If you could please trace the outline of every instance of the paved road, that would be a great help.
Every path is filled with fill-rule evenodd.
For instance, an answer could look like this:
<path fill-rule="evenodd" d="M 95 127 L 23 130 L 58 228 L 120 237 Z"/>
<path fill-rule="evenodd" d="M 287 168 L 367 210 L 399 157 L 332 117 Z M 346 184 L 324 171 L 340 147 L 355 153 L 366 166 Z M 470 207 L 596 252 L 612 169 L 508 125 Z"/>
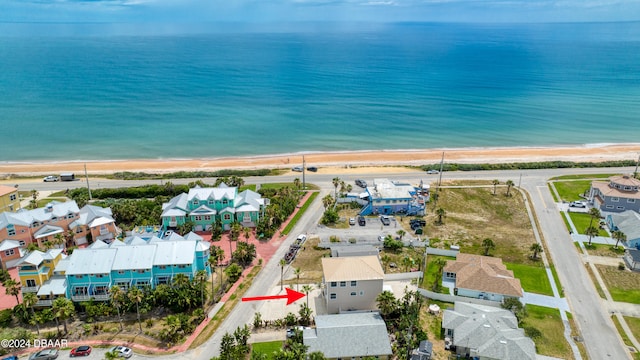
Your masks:
<path fill-rule="evenodd" d="M 593 174 L 607 172 L 615 173 L 632 172 L 634 168 L 612 168 L 604 169 L 557 169 L 457 172 L 442 173 L 442 179 L 479 180 L 488 180 L 497 179 L 501 181 L 511 180 L 529 192 L 534 210 L 541 226 L 542 233 L 564 288 L 564 293 L 568 300 L 588 353 L 591 359 L 628 359 L 630 356 L 617 333 L 574 247 L 546 184 L 546 180 L 552 177 L 569 174 Z M 209 359 L 217 354 L 221 337 L 226 332 L 231 332 L 238 326 L 250 322 L 252 315 L 251 303 L 240 303 L 223 323 L 217 333 L 206 343 L 193 351 L 164 357 L 168 359 L 188 358 L 195 359 Z M 248 291 L 247 296 L 262 295 L 278 282 L 280 270 L 276 260 L 267 264 Z M 386 173 L 363 175 L 337 175 L 347 182 L 359 178 L 371 179 L 378 178 L 400 179 L 413 182 L 424 180 L 434 183 L 438 181 L 439 175 L 428 175 L 423 172 L 413 172 Z M 20 190 L 59 190 L 87 186 L 84 181 L 53 183 L 34 182 L 20 182 Z M 292 234 L 303 232 L 316 224 L 322 212 L 320 200 L 315 203 L 297 225 Z M 159 184 L 163 181 L 129 181 L 100 179 L 91 181 L 91 187 L 111 188 L 152 183 Z M 324 191 L 332 190 L 331 180 L 336 174 L 307 174 L 307 182 L 319 184 Z M 274 182 L 291 181 L 301 174 L 292 174 L 275 177 L 250 177 L 245 179 L 247 184 Z M 290 243 L 295 239 L 292 235 L 280 248 L 273 259 L 278 259 L 283 256 Z M 171 181 L 176 184 L 187 184 L 195 179 L 180 179 Z M 212 183 L 214 179 L 201 179 L 206 183 Z"/>

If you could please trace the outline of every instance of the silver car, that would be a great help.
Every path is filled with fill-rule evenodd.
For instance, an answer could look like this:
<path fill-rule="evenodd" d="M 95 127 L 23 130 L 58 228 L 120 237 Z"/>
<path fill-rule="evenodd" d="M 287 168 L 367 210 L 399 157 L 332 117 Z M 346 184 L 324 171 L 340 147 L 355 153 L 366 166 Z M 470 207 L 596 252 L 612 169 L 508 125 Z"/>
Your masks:
<path fill-rule="evenodd" d="M 58 349 L 52 348 L 47 348 L 49 349 L 44 349 L 31 355 L 28 360 L 52 360 L 57 358 L 58 356 Z"/>
<path fill-rule="evenodd" d="M 109 349 L 109 352 L 114 353 L 119 356 L 126 358 L 130 358 L 133 354 L 132 349 L 129 348 L 124 346 L 117 346 Z"/>

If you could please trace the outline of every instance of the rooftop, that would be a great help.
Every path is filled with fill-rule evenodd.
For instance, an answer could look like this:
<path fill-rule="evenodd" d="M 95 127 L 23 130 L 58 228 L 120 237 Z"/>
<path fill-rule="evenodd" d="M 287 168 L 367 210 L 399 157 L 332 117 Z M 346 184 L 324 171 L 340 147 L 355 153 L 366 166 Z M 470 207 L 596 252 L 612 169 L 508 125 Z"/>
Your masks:
<path fill-rule="evenodd" d="M 359 256 L 357 257 L 349 257 L 321 258 L 322 264 L 324 280 L 328 282 L 335 281 L 379 280 L 384 279 L 384 272 L 377 256 Z"/>
<path fill-rule="evenodd" d="M 516 297 L 523 297 L 522 287 L 519 279 L 515 278 L 512 271 L 506 269 L 501 259 L 485 256 L 459 253 L 456 260 L 452 262 L 448 262 L 442 271 L 456 274 L 456 287 Z"/>

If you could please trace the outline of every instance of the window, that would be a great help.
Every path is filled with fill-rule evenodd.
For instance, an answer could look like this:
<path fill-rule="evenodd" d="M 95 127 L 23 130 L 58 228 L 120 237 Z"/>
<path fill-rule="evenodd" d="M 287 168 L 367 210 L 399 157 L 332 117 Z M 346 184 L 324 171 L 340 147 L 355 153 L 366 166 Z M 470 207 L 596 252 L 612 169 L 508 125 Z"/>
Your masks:
<path fill-rule="evenodd" d="M 10 197 L 10 201 L 13 201 L 17 199 L 15 198 L 17 198 L 15 194 L 11 194 Z"/>
<path fill-rule="evenodd" d="M 121 288 L 123 290 L 127 290 L 129 288 L 130 284 L 128 281 L 119 281 L 115 283 L 115 286 L 117 286 Z"/>
<path fill-rule="evenodd" d="M 186 265 L 178 265 L 178 268 L 183 269 L 184 269 L 188 266 Z"/>
<path fill-rule="evenodd" d="M 351 291 L 350 296 L 355 296 L 358 294 L 356 292 L 352 292 Z"/>
<path fill-rule="evenodd" d="M 225 220 L 229 220 L 231 219 L 231 215 L 227 213 L 225 215 L 224 213 L 223 219 Z"/>
<path fill-rule="evenodd" d="M 102 274 L 97 274 L 96 277 L 98 278 L 102 278 L 106 275 Z"/>
<path fill-rule="evenodd" d="M 213 199 L 209 199 L 208 201 L 208 205 L 214 205 L 215 203 Z"/>
<path fill-rule="evenodd" d="M 82 279 L 83 277 L 83 275 L 75 275 L 75 278 L 78 279 Z"/>
<path fill-rule="evenodd" d="M 169 277 L 167 276 L 163 276 L 161 277 L 157 277 L 156 279 L 156 283 L 157 285 L 164 284 L 169 284 Z"/>
<path fill-rule="evenodd" d="M 617 197 L 612 197 L 611 200 L 613 202 L 618 202 L 619 200 L 619 198 Z"/>
<path fill-rule="evenodd" d="M 630 203 L 635 203 L 635 199 L 627 199 L 627 202 Z"/>
<path fill-rule="evenodd" d="M 101 285 L 100 286 L 96 286 L 94 290 L 94 295 L 106 295 L 108 294 L 108 290 L 107 286 Z"/>
<path fill-rule="evenodd" d="M 199 201 L 197 200 L 193 200 L 192 203 L 194 206 L 198 206 L 199 205 Z"/>
<path fill-rule="evenodd" d="M 76 233 L 80 233 L 84 231 L 83 230 L 82 228 L 78 226 L 76 229 Z"/>
<path fill-rule="evenodd" d="M 331 282 L 331 287 L 337 287 L 337 282 Z"/>
<path fill-rule="evenodd" d="M 9 236 L 13 236 L 17 234 L 16 233 L 15 228 L 9 228 L 11 229 L 7 229 L 7 232 Z"/>
<path fill-rule="evenodd" d="M 337 294 L 335 293 L 331 293 L 330 295 L 330 299 L 333 300 L 337 299 Z"/>
<path fill-rule="evenodd" d="M 624 210 L 626 208 L 623 206 L 617 206 L 616 209 L 620 210 Z"/>
<path fill-rule="evenodd" d="M 194 220 L 196 221 L 200 221 L 202 220 L 202 216 L 201 216 L 197 215 L 199 216 L 194 216 Z"/>
<path fill-rule="evenodd" d="M 362 296 L 364 295 L 364 291 L 360 291 L 359 295 Z"/>
<path fill-rule="evenodd" d="M 33 287 L 37 286 L 35 280 L 31 279 L 27 279 L 26 282 L 26 286 L 29 287 Z"/>
<path fill-rule="evenodd" d="M 357 285 L 357 281 L 351 281 L 350 284 L 351 287 L 356 287 Z"/>
<path fill-rule="evenodd" d="M 161 265 L 160 264 L 159 269 L 165 270 L 163 269 L 166 269 L 166 265 Z"/>
<path fill-rule="evenodd" d="M 608 209 L 612 209 L 615 207 L 612 205 L 607 205 L 606 208 Z"/>
<path fill-rule="evenodd" d="M 25 246 L 26 244 L 27 243 L 23 240 L 19 240 L 20 247 L 21 246 Z"/>
<path fill-rule="evenodd" d="M 228 204 L 228 200 L 227 199 L 223 199 L 222 201 L 222 205 L 227 205 Z"/>
<path fill-rule="evenodd" d="M 212 217 L 211 219 L 211 215 L 205 215 L 204 218 L 205 221 L 211 221 Z"/>
<path fill-rule="evenodd" d="M 631 188 L 630 186 L 624 186 L 624 190 L 628 191 L 632 189 Z"/>
<path fill-rule="evenodd" d="M 138 273 L 142 274 L 146 272 L 146 270 L 144 269 L 138 269 L 137 272 Z"/>
<path fill-rule="evenodd" d="M 15 252 L 14 249 L 10 249 L 5 251 L 5 256 L 9 256 L 14 255 Z"/>
<path fill-rule="evenodd" d="M 125 273 L 125 271 L 123 270 L 118 270 L 117 274 L 118 273 L 120 275 L 124 275 Z"/>
<path fill-rule="evenodd" d="M 86 286 L 82 286 L 84 287 L 75 287 L 73 293 L 73 295 L 88 295 L 88 290 Z"/>
<path fill-rule="evenodd" d="M 346 281 L 341 281 L 340 283 L 340 287 L 346 287 Z"/>
<path fill-rule="evenodd" d="M 58 218 L 54 216 L 55 217 L 52 217 L 51 221 L 54 222 L 55 222 L 59 219 Z"/>

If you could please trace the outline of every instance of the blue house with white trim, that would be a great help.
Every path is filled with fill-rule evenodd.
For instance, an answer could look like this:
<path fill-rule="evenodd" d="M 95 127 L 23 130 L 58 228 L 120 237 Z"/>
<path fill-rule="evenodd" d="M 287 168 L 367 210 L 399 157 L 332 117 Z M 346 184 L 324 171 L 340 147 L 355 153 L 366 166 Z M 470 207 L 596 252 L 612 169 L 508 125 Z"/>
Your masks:
<path fill-rule="evenodd" d="M 420 215 L 424 215 L 425 205 L 429 199 L 428 190 L 424 191 L 422 187 L 417 188 L 408 183 L 386 179 L 374 179 L 373 184 L 365 189 L 368 194 L 368 203 L 361 211 L 361 215 L 380 214 L 388 215 L 395 214 Z"/>

